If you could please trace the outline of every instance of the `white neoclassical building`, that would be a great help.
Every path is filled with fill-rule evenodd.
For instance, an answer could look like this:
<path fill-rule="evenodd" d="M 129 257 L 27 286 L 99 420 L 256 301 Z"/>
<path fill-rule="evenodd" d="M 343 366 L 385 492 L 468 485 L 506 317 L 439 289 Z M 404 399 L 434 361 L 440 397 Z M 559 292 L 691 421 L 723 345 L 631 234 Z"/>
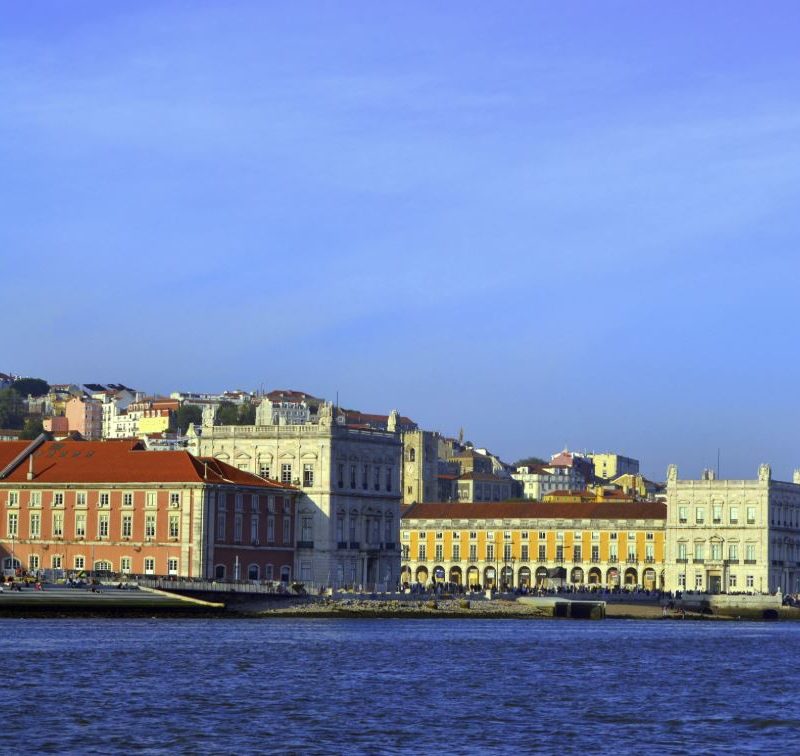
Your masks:
<path fill-rule="evenodd" d="M 795 471 L 792 482 L 773 481 L 770 465 L 761 465 L 756 480 L 719 480 L 707 469 L 699 480 L 679 480 L 676 465 L 670 465 L 667 477 L 666 584 L 670 589 L 715 592 L 800 592 L 800 471 Z"/>
<path fill-rule="evenodd" d="M 403 443 L 394 411 L 390 417 L 388 430 L 356 428 L 334 422 L 332 405 L 321 404 L 317 422 L 301 424 L 268 424 L 248 426 L 214 426 L 207 412 L 201 429 L 191 428 L 188 434 L 190 451 L 202 456 L 211 456 L 244 470 L 294 486 L 300 491 L 297 502 L 295 577 L 303 582 L 335 586 L 385 584 L 392 587 L 399 578 L 400 562 L 399 534 Z"/>

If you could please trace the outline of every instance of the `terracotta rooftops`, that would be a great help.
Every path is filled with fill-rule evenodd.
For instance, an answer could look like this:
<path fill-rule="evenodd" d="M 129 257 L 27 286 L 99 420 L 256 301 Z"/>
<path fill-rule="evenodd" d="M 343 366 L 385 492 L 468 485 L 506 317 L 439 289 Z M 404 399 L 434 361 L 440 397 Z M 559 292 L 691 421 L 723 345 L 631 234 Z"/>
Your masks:
<path fill-rule="evenodd" d="M 496 475 L 492 473 L 468 472 L 458 476 L 458 480 L 474 480 L 479 481 L 502 482 L 511 482 L 512 479 Z"/>
<path fill-rule="evenodd" d="M 574 519 L 578 520 L 597 519 L 643 519 L 666 520 L 666 504 L 655 502 L 586 502 L 564 503 L 529 501 L 506 501 L 504 502 L 477 502 L 418 503 L 411 506 L 402 513 L 402 519 L 419 520 L 437 520 L 456 519 L 463 520 L 486 519 Z"/>
<path fill-rule="evenodd" d="M 185 451 L 146 451 L 140 441 L 45 441 L 32 451 L 34 480 L 27 481 L 31 454 L 26 455 L 0 479 L 0 484 L 121 483 L 190 483 L 231 484 L 280 490 L 293 488 L 241 470 L 214 458 L 196 457 Z M 33 444 L 28 441 L 1 441 L 0 446 L 0 470 L 4 469 Z"/>

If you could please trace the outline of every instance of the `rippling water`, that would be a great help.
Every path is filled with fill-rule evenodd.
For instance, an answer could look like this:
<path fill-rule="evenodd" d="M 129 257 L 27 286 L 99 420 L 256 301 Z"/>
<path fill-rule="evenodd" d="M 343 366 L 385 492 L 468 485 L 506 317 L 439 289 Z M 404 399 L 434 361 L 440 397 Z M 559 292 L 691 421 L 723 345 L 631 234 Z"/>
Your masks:
<path fill-rule="evenodd" d="M 6 698 L 1 728 L 4 751 L 106 753 L 110 751 L 222 753 L 275 752 L 320 753 L 388 752 L 457 753 L 538 751 L 693 752 L 800 750 L 800 701 L 798 695 L 797 657 L 800 624 L 613 621 L 595 622 L 492 620 L 26 620 L 0 620 Z"/>

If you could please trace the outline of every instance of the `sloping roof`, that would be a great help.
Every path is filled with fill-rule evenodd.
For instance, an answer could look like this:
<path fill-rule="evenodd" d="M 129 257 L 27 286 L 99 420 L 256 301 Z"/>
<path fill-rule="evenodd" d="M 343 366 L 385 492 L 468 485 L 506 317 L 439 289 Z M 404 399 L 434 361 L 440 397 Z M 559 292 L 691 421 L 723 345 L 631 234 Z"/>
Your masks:
<path fill-rule="evenodd" d="M 458 476 L 458 480 L 473 480 L 478 481 L 501 482 L 511 482 L 512 479 L 496 475 L 491 473 L 468 472 Z"/>
<path fill-rule="evenodd" d="M 186 451 L 149 451 L 144 449 L 141 442 L 128 439 L 119 441 L 45 441 L 33 454 L 34 483 L 47 484 L 72 483 L 183 483 L 202 482 L 216 484 L 227 483 L 273 489 L 292 490 L 291 486 L 281 484 L 238 469 L 214 458 L 195 457 Z M 0 445 L 0 470 L 29 446 L 29 441 L 2 441 Z M 5 484 L 27 483 L 29 460 L 26 456 L 0 483 Z"/>
<path fill-rule="evenodd" d="M 403 519 L 431 520 L 436 519 L 540 519 L 666 519 L 666 504 L 658 502 L 632 502 L 626 501 L 572 502 L 506 501 L 504 502 L 461 502 L 419 503 L 413 505 L 402 514 Z"/>

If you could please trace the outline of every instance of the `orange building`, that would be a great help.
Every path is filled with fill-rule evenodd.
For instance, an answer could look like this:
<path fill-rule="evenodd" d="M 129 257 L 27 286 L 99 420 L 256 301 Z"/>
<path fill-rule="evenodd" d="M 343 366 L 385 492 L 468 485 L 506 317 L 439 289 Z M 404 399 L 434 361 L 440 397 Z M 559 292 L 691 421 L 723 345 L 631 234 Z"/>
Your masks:
<path fill-rule="evenodd" d="M 293 571 L 295 488 L 237 469 L 216 459 L 196 457 L 184 451 L 148 452 L 138 440 L 49 442 L 44 435 L 33 441 L 0 441 L 0 559 L 4 569 L 99 571 L 119 574 L 289 581 Z"/>

